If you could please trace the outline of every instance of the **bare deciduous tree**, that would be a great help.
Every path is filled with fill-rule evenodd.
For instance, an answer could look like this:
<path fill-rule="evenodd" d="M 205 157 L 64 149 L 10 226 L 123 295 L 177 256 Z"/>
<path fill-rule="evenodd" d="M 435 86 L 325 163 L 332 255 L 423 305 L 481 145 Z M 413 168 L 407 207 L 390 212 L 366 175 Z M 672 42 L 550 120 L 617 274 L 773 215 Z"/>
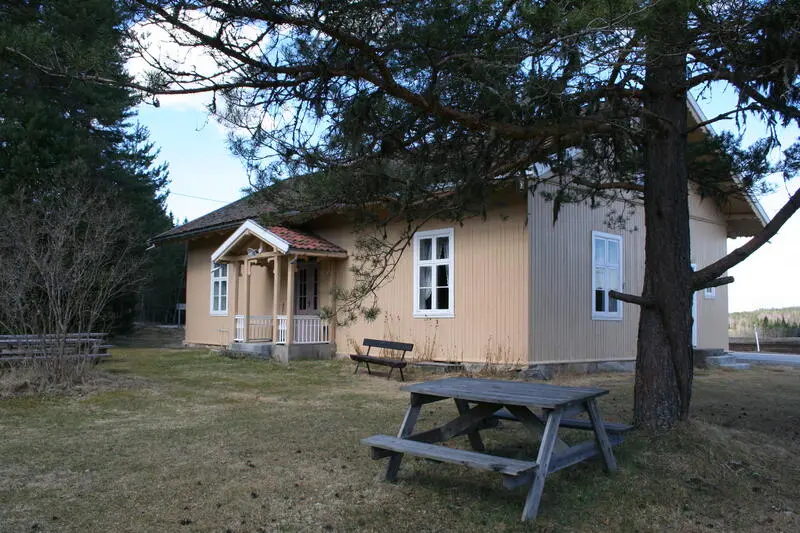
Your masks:
<path fill-rule="evenodd" d="M 97 194 L 86 194 L 77 187 L 50 192 L 33 198 L 19 196 L 0 205 L 0 252 L 3 258 L 0 268 L 0 327 L 4 333 L 36 335 L 39 340 L 28 349 L 32 353 L 46 352 L 49 358 L 34 360 L 40 387 L 74 383 L 82 378 L 86 367 L 85 359 L 71 357 L 74 348 L 68 339 L 68 333 L 90 333 L 101 323 L 104 311 L 113 299 L 125 291 L 137 286 L 141 279 L 142 255 L 134 252 L 143 242 L 142 236 L 131 233 L 128 213 L 111 198 Z"/>

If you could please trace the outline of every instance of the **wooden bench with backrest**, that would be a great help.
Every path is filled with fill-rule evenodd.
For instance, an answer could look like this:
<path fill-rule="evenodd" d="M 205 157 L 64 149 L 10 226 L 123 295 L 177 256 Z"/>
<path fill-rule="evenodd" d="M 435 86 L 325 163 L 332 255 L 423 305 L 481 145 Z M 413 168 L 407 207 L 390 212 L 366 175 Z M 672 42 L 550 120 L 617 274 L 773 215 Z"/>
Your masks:
<path fill-rule="evenodd" d="M 390 367 L 387 379 L 390 379 L 392 371 L 396 368 L 400 371 L 401 381 L 404 381 L 403 369 L 408 365 L 404 360 L 405 355 L 413 349 L 413 344 L 392 341 L 372 339 L 365 338 L 362 344 L 368 349 L 366 355 L 356 354 L 351 354 L 350 359 L 357 362 L 354 374 L 357 373 L 359 367 L 362 362 L 366 365 L 369 374 L 371 375 L 370 364 L 386 366 Z M 399 358 L 380 357 L 370 355 L 370 350 L 374 347 L 380 349 L 393 350 L 398 352 L 402 352 Z"/>

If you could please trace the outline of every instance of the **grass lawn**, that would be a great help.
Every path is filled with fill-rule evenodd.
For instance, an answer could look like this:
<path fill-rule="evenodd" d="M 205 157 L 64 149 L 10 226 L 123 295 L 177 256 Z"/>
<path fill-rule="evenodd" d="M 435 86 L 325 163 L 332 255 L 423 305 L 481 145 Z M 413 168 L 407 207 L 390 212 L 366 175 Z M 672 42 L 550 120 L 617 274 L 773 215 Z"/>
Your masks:
<path fill-rule="evenodd" d="M 800 370 L 763 368 L 742 372 L 702 371 L 695 380 L 694 421 L 661 438 L 634 433 L 616 450 L 620 471 L 614 478 L 605 475 L 598 460 L 554 474 L 546 483 L 539 520 L 532 524 L 519 523 L 526 489 L 504 490 L 500 475 L 406 457 L 396 485 L 375 480 L 383 462 L 372 461 L 358 439 L 377 433 L 395 433 L 408 400 L 397 381 L 352 374 L 352 365 L 343 361 L 280 364 L 228 359 L 198 350 L 116 349 L 113 359 L 100 365 L 95 384 L 67 396 L 0 399 L 0 532 L 129 532 L 410 531 L 800 531 Z M 631 419 L 632 375 L 598 375 L 559 379 L 555 382 L 605 386 L 612 391 L 600 401 L 607 420 Z M 509 423 L 483 434 L 488 449 L 514 454 L 533 453 L 519 425 Z M 425 406 L 418 430 L 456 415 L 454 404 L 444 402 Z M 417 372 L 411 379 L 431 379 L 439 376 Z M 467 447 L 465 436 L 457 444 Z"/>

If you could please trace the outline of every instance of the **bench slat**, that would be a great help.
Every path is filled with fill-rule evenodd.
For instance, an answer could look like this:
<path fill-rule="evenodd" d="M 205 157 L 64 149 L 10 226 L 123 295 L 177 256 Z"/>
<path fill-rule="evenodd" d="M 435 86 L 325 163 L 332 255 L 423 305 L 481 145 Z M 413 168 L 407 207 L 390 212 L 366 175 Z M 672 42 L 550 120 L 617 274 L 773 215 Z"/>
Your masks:
<path fill-rule="evenodd" d="M 473 468 L 501 473 L 507 476 L 519 476 L 524 475 L 536 469 L 538 463 L 534 462 L 507 458 L 476 452 L 445 447 L 440 445 L 426 443 L 385 435 L 375 435 L 361 440 L 362 444 L 368 445 L 379 450 L 388 450 L 399 453 L 403 453 L 437 461 L 463 465 Z"/>
<path fill-rule="evenodd" d="M 589 420 L 577 419 L 562 419 L 559 426 L 571 429 L 592 430 L 592 425 Z M 611 422 L 605 422 L 604 425 L 607 433 L 612 434 L 619 434 L 627 432 L 633 429 L 633 425 Z M 503 408 L 494 413 L 493 417 L 499 419 L 514 421 L 519 420 L 511 413 L 507 409 Z"/>
<path fill-rule="evenodd" d="M 360 355 L 354 354 L 349 357 L 355 361 L 359 361 L 367 363 L 372 363 L 380 365 L 392 366 L 396 368 L 400 367 L 405 368 L 408 364 L 404 361 L 394 359 L 372 356 Z"/>
<path fill-rule="evenodd" d="M 413 343 L 406 343 L 384 340 L 375 339 L 371 339 L 365 338 L 362 344 L 367 347 L 371 347 L 388 349 L 402 351 L 413 351 Z"/>

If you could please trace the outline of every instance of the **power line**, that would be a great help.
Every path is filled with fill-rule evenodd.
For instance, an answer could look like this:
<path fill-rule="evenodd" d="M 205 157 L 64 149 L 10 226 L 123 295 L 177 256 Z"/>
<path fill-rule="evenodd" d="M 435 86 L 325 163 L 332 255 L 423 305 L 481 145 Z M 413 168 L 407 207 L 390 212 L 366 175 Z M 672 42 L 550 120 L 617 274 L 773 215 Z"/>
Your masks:
<path fill-rule="evenodd" d="M 231 202 L 197 196 L 170 191 L 169 190 L 168 194 L 178 196 L 190 198 L 195 199 L 208 201 L 225 204 L 229 203 Z"/>

